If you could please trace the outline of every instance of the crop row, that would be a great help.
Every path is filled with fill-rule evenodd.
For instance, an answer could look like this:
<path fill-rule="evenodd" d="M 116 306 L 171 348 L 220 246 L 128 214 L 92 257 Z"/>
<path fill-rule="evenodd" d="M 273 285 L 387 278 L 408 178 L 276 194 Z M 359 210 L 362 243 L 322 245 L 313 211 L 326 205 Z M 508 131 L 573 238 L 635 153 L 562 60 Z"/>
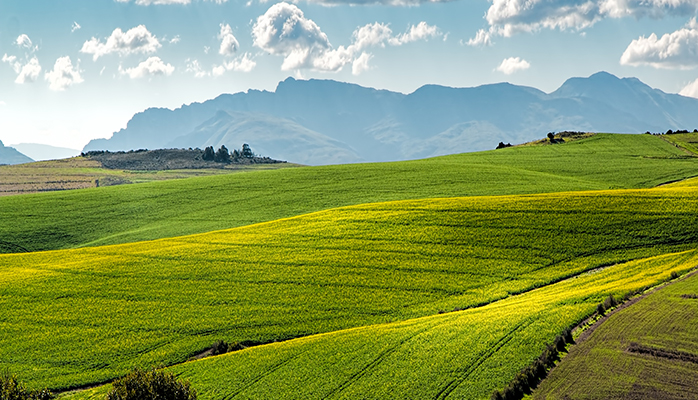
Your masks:
<path fill-rule="evenodd" d="M 690 187 L 646 190 L 568 193 L 543 195 L 438 199 L 384 203 L 349 207 L 225 231 L 124 245 L 0 256 L 0 364 L 0 368 L 8 368 L 35 387 L 65 388 L 107 380 L 122 375 L 132 367 L 178 363 L 212 345 L 216 340 L 270 342 L 360 326 L 402 320 L 485 304 L 595 268 L 636 259 L 694 248 L 698 240 L 698 190 Z"/>

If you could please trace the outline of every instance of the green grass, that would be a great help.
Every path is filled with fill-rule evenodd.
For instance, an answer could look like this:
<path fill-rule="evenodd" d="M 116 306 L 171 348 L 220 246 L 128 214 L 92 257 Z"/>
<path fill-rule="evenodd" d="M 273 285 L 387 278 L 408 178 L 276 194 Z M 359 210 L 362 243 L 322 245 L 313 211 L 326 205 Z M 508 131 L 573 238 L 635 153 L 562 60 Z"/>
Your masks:
<path fill-rule="evenodd" d="M 695 266 L 698 261 L 698 252 L 690 251 L 620 264 L 499 301 L 484 307 L 389 324 L 368 326 L 251 348 L 241 351 L 175 366 L 169 370 L 190 381 L 203 399 L 239 398 L 244 399 L 428 399 L 487 399 L 493 390 L 507 385 L 517 372 L 537 357 L 548 343 L 565 328 L 579 321 L 594 311 L 596 304 L 610 294 L 618 296 L 632 290 L 639 290 L 668 278 L 672 271 L 684 271 Z M 109 385 L 65 396 L 73 400 L 101 398 L 108 389 Z"/>
<path fill-rule="evenodd" d="M 663 135 L 660 137 L 670 143 L 674 144 L 683 148 L 694 154 L 698 155 L 698 133 L 694 132 L 689 133 L 667 135 Z"/>
<path fill-rule="evenodd" d="M 0 220 L 12 222 L 0 224 L 0 252 L 36 251 L 124 243 L 205 232 L 273 220 L 340 206 L 394 200 L 440 197 L 517 194 L 621 188 L 643 188 L 698 175 L 698 159 L 688 156 L 681 150 L 655 136 L 599 134 L 590 138 L 559 145 L 518 147 L 486 152 L 463 154 L 416 161 L 298 168 L 122 186 L 0 198 Z"/>
<path fill-rule="evenodd" d="M 103 381 L 126 373 L 131 367 L 178 363 L 218 340 L 267 342 L 367 325 L 408 319 L 495 301 L 596 267 L 695 248 L 698 238 L 698 190 L 693 187 L 512 196 L 417 200 L 355 206 L 224 231 L 133 244 L 0 256 L 0 367 L 18 373 L 32 385 L 63 388 Z"/>
<path fill-rule="evenodd" d="M 235 168 L 188 169 L 151 171 L 130 171 L 109 169 L 105 168 L 97 161 L 81 157 L 74 157 L 65 159 L 35 162 L 22 164 L 0 166 L 0 196 L 4 196 L 40 192 L 79 189 L 137 183 L 149 182 L 203 176 L 217 175 L 254 170 L 274 169 L 292 167 L 297 166 L 293 164 L 270 164 L 246 165 Z"/>
<path fill-rule="evenodd" d="M 552 372 L 535 393 L 535 399 L 563 399 L 567 396 L 574 399 L 694 399 L 698 398 L 696 387 L 698 380 L 698 368 L 695 362 L 674 360 L 629 352 L 630 343 L 635 343 L 655 349 L 688 353 L 698 358 L 698 299 L 685 298 L 681 295 L 698 295 L 698 273 L 689 278 L 663 288 L 613 315 L 596 329 L 587 340 L 575 347 Z"/>

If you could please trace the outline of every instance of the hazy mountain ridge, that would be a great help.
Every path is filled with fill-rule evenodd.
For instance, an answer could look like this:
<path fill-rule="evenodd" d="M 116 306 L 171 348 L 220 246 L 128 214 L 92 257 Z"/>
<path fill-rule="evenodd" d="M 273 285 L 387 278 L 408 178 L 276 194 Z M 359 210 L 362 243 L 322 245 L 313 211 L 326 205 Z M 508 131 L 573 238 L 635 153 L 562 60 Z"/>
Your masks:
<path fill-rule="evenodd" d="M 550 95 L 534 88 L 506 83 L 491 84 L 470 88 L 454 88 L 427 84 L 408 95 L 329 80 L 297 80 L 289 78 L 279 84 L 274 92 L 253 90 L 232 94 L 224 94 L 202 103 L 193 103 L 174 110 L 155 108 L 136 114 L 124 129 L 114 134 L 112 138 L 91 141 L 84 150 L 127 150 L 140 148 L 226 146 L 236 148 L 244 142 L 249 143 L 254 151 L 265 156 L 306 164 L 324 164 L 369 161 L 401 160 L 494 148 L 499 141 L 518 143 L 542 137 L 549 131 L 574 130 L 627 133 L 662 132 L 668 129 L 692 129 L 698 126 L 698 100 L 653 89 L 635 78 L 618 78 L 602 71 L 587 78 L 571 78 Z"/>
<path fill-rule="evenodd" d="M 34 160 L 20 152 L 16 149 L 12 147 L 6 147 L 0 140 L 0 165 L 5 164 L 18 164 L 30 162 L 34 161 Z"/>

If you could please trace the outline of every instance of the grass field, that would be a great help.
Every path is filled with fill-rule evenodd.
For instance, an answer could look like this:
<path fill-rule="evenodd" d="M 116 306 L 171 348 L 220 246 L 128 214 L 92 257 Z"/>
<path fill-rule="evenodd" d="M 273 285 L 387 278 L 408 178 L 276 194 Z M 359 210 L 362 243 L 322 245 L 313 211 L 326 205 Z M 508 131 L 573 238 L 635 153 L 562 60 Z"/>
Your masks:
<path fill-rule="evenodd" d="M 672 400 L 677 399 L 698 399 L 698 328 L 698 273 L 687 279 L 665 287 L 615 314 L 597 328 L 586 341 L 574 347 L 534 394 L 535 399 L 642 399 Z"/>
<path fill-rule="evenodd" d="M 698 252 L 692 250 L 617 265 L 502 300 L 483 307 L 389 324 L 368 326 L 251 348 L 241 351 L 175 366 L 170 369 L 181 377 L 188 379 L 199 392 L 201 399 L 358 399 L 446 399 L 486 399 L 494 389 L 504 387 L 517 372 L 537 357 L 548 343 L 565 328 L 579 321 L 594 310 L 597 303 L 610 294 L 619 296 L 633 290 L 639 290 L 668 278 L 671 272 L 682 272 L 694 267 L 698 261 Z M 102 398 L 109 387 L 105 386 L 65 396 L 70 400 Z"/>
<path fill-rule="evenodd" d="M 560 145 L 517 147 L 485 152 L 455 155 L 417 161 L 297 168 L 121 186 L 0 198 L 0 220 L 9 222 L 0 225 L 0 252 L 36 251 L 133 242 L 205 232 L 278 219 L 339 206 L 394 200 L 439 197 L 519 194 L 621 188 L 643 188 L 698 175 L 698 159 L 655 136 L 598 134 L 590 138 Z"/>
<path fill-rule="evenodd" d="M 106 380 L 121 375 L 135 365 L 171 364 L 181 362 L 218 340 L 267 342 L 366 325 L 415 318 L 496 301 L 597 267 L 691 249 L 698 243 L 698 191 L 693 187 L 668 188 L 532 195 L 418 200 L 354 206 L 225 231 L 124 245 L 0 256 L 0 366 L 18 373 L 32 385 L 64 388 Z M 599 302 L 602 294 L 585 296 L 592 303 Z M 656 281 L 664 278 L 668 270 L 657 271 Z"/>
<path fill-rule="evenodd" d="M 676 145 L 681 147 L 694 154 L 698 155 L 698 133 L 693 132 L 687 133 L 666 135 L 662 135 L 661 138 L 668 142 Z"/>
<path fill-rule="evenodd" d="M 100 162 L 82 157 L 64 159 L 45 161 L 13 165 L 0 166 L 0 196 L 90 188 L 125 184 L 140 183 L 203 176 L 219 175 L 253 170 L 276 169 L 294 165 L 291 164 L 270 164 L 266 165 L 242 166 L 237 169 L 219 169 L 213 168 L 201 169 L 149 171 L 128 171 L 103 168 Z"/>

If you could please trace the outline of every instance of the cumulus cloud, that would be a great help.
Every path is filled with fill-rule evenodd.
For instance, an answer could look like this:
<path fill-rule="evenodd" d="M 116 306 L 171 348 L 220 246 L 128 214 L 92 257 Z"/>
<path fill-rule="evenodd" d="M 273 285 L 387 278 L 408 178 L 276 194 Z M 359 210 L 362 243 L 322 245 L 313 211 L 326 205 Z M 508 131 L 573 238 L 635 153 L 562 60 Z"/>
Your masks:
<path fill-rule="evenodd" d="M 122 56 L 137 53 L 154 53 L 162 46 L 157 38 L 143 25 L 140 25 L 123 32 L 120 28 L 116 28 L 103 44 L 101 40 L 94 37 L 84 43 L 80 52 L 87 54 L 92 54 L 95 62 L 99 57 L 113 53 L 117 53 Z"/>
<path fill-rule="evenodd" d="M 417 25 L 412 25 L 408 31 L 394 38 L 390 39 L 390 44 L 395 45 L 400 45 L 420 40 L 424 40 L 442 35 L 439 30 L 436 26 L 429 26 L 426 22 L 422 21 Z"/>
<path fill-rule="evenodd" d="M 27 63 L 22 66 L 16 79 L 15 78 L 15 83 L 20 84 L 35 82 L 39 76 L 42 69 L 37 58 L 38 57 L 32 57 Z"/>
<path fill-rule="evenodd" d="M 22 34 L 17 37 L 16 41 L 16 45 L 19 47 L 26 48 L 28 49 L 32 47 L 32 42 L 28 35 L 24 34 Z"/>
<path fill-rule="evenodd" d="M 476 36 L 468 41 L 469 45 L 483 45 L 490 44 L 493 36 L 501 36 L 508 37 L 517 33 L 537 31 L 543 29 L 574 30 L 578 31 L 592 26 L 599 21 L 606 18 L 640 17 L 662 18 L 667 15 L 686 16 L 695 14 L 698 9 L 698 0 L 492 0 L 492 4 L 484 16 L 490 28 L 476 32 Z"/>
<path fill-rule="evenodd" d="M 225 63 L 219 66 L 214 66 L 212 71 L 212 75 L 217 77 L 223 75 L 227 71 L 245 72 L 249 72 L 253 70 L 256 66 L 256 62 L 249 57 L 252 56 L 248 53 L 246 53 L 241 57 L 239 57 L 234 60 Z"/>
<path fill-rule="evenodd" d="M 511 57 L 503 60 L 500 65 L 496 69 L 496 70 L 505 74 L 510 75 L 516 72 L 530 68 L 530 63 L 518 57 Z"/>
<path fill-rule="evenodd" d="M 169 42 L 171 44 L 176 44 L 180 42 L 181 40 L 180 36 L 178 35 L 174 36 Z"/>
<path fill-rule="evenodd" d="M 49 89 L 56 91 L 62 91 L 75 84 L 81 83 L 85 80 L 81 77 L 81 72 L 78 67 L 74 67 L 69 56 L 65 56 L 57 59 L 52 70 L 45 73 L 45 78 L 49 83 Z"/>
<path fill-rule="evenodd" d="M 239 48 L 239 43 L 233 34 L 232 29 L 229 24 L 220 24 L 220 31 L 218 37 L 221 41 L 219 50 L 219 54 L 227 56 L 233 55 Z"/>
<path fill-rule="evenodd" d="M 8 56 L 7 54 L 3 54 L 2 62 L 7 63 L 11 66 L 15 73 L 19 73 L 21 71 L 22 67 L 22 63 L 18 61 L 16 56 Z"/>
<path fill-rule="evenodd" d="M 135 3 L 137 5 L 141 5 L 145 6 L 154 5 L 187 5 L 191 3 L 191 0 L 136 0 Z M 229 0 L 207 0 L 218 4 L 222 4 L 227 2 Z M 127 3 L 132 0 L 115 0 L 116 2 Z"/>
<path fill-rule="evenodd" d="M 123 70 L 120 69 L 121 73 L 127 75 L 132 79 L 137 79 L 146 77 L 161 76 L 170 76 L 174 71 L 174 66 L 165 63 L 158 57 L 149 57 L 148 59 L 142 62 L 136 67 Z"/>
<path fill-rule="evenodd" d="M 370 54 L 363 51 L 360 56 L 353 61 L 352 66 L 352 75 L 358 75 L 365 71 L 369 70 L 371 68 L 369 64 L 370 59 L 374 57 Z"/>
<path fill-rule="evenodd" d="M 391 45 L 397 46 L 414 41 L 441 35 L 437 27 L 428 25 L 424 22 L 412 26 L 403 34 L 395 36 L 389 26 L 378 22 L 358 28 L 353 32 L 351 45 L 334 48 L 326 35 L 315 22 L 305 17 L 303 13 L 297 6 L 286 3 L 279 3 L 270 7 L 265 14 L 259 17 L 253 27 L 254 45 L 270 54 L 283 56 L 282 70 L 310 69 L 320 71 L 339 71 L 346 65 L 355 62 L 357 58 L 364 57 L 356 65 L 356 71 L 363 71 L 362 67 L 367 65 L 370 55 L 363 55 L 363 50 L 369 47 Z"/>
<path fill-rule="evenodd" d="M 207 76 L 210 75 L 209 73 L 202 68 L 198 60 L 194 60 L 188 59 L 184 61 L 188 64 L 187 65 L 185 71 L 189 73 L 193 73 L 196 78 L 202 78 Z"/>
<path fill-rule="evenodd" d="M 80 29 L 81 29 L 81 27 L 78 23 L 74 21 L 71 27 L 71 33 L 76 31 Z"/>
<path fill-rule="evenodd" d="M 698 79 L 696 79 L 696 80 L 690 83 L 682 89 L 679 93 L 681 95 L 689 97 L 698 98 Z"/>
<path fill-rule="evenodd" d="M 695 18 L 688 26 L 671 33 L 662 35 L 660 39 L 653 33 L 647 37 L 642 36 L 632 41 L 620 58 L 620 64 L 633 66 L 648 65 L 655 68 L 678 69 L 690 69 L 698 66 L 698 30 L 695 26 Z"/>

